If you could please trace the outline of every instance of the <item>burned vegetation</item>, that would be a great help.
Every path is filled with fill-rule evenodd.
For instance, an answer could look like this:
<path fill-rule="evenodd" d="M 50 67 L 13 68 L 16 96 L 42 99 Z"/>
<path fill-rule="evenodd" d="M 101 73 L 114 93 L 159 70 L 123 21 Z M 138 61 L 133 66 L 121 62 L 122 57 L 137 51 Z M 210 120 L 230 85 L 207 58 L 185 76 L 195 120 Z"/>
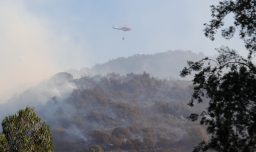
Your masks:
<path fill-rule="evenodd" d="M 76 87 L 66 98 L 52 97 L 45 105 L 38 108 L 40 115 L 45 119 L 52 129 L 55 145 L 55 151 L 65 152 L 94 151 L 129 151 L 152 152 L 156 151 L 173 152 L 181 152 L 189 151 L 201 140 L 207 140 L 207 136 L 203 128 L 186 119 L 192 111 L 187 104 L 192 92 L 190 81 L 180 81 L 162 80 L 154 78 L 146 73 L 140 75 L 134 74 L 127 74 L 125 77 L 117 74 L 109 74 L 104 76 L 83 77 L 75 80 L 66 74 L 62 74 L 57 77 L 69 77 L 64 80 Z"/>

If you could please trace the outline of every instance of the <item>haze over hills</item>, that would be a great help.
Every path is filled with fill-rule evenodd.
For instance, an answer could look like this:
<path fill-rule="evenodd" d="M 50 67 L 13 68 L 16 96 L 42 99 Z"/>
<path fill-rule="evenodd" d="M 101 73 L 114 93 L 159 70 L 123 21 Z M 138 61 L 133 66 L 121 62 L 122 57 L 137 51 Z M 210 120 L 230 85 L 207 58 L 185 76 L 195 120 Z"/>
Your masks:
<path fill-rule="evenodd" d="M 77 74 L 80 73 L 80 75 L 105 75 L 109 73 L 117 73 L 123 75 L 130 73 L 140 74 L 144 72 L 148 73 L 152 76 L 163 79 L 180 79 L 179 74 L 182 68 L 186 66 L 188 60 L 194 61 L 202 59 L 205 56 L 201 53 L 194 53 L 191 51 L 187 51 L 178 50 L 174 51 L 168 51 L 149 55 L 141 54 L 134 55 L 129 57 L 122 57 L 108 61 L 108 62 L 96 65 L 91 68 L 85 68 L 80 70 L 80 72 L 76 71 L 69 71 L 75 75 L 79 75 Z"/>
<path fill-rule="evenodd" d="M 168 79 L 172 78 L 174 80 L 181 79 L 179 75 L 181 69 L 186 65 L 188 60 L 198 60 L 205 56 L 201 53 L 194 53 L 191 51 L 168 51 L 149 55 L 143 54 L 145 55 L 139 54 L 128 57 L 122 57 L 108 61 L 108 62 L 96 65 L 91 68 L 84 68 L 80 70 L 69 70 L 68 72 L 75 78 L 80 78 L 86 76 L 92 77 L 98 75 L 106 75 L 110 73 L 115 73 L 126 76 L 125 75 L 130 73 L 139 74 L 147 73 L 154 77 L 162 79 Z M 72 92 L 75 86 L 72 86 L 67 80 L 72 79 L 66 75 L 60 78 L 57 73 L 56 75 L 46 81 L 44 81 L 33 87 L 25 91 L 20 95 L 16 95 L 9 100 L 5 105 L 9 105 L 7 110 L 0 110 L 1 115 L 7 111 L 14 112 L 19 107 L 23 107 L 26 105 L 31 105 L 35 106 L 39 104 L 46 103 L 51 96 L 62 96 L 65 94 Z"/>
<path fill-rule="evenodd" d="M 192 112 L 201 109 L 191 109 L 186 105 L 191 95 L 191 82 L 186 80 L 176 80 L 178 79 L 167 80 L 167 78 L 178 78 L 179 72 L 186 63 L 187 60 L 196 60 L 201 58 L 203 54 L 195 54 L 189 51 L 167 51 L 169 52 L 160 53 L 153 55 L 137 55 L 126 58 L 119 58 L 106 63 L 97 65 L 90 69 L 86 75 L 79 78 L 74 78 L 74 74 L 85 74 L 84 71 L 70 74 L 66 72 L 62 72 L 55 75 L 49 79 L 26 91 L 22 94 L 12 98 L 9 102 L 0 106 L 0 116 L 4 116 L 26 106 L 31 106 L 35 107 L 39 114 L 50 126 L 54 135 L 55 149 L 58 152 L 80 152 L 84 151 L 91 145 L 99 145 L 106 151 L 118 152 L 119 151 L 143 151 L 152 152 L 156 151 L 175 152 L 184 152 L 191 151 L 192 147 L 201 140 L 207 140 L 207 136 L 203 128 L 198 125 L 187 120 L 186 117 Z"/>
<path fill-rule="evenodd" d="M 208 139 L 202 127 L 187 120 L 186 117 L 193 111 L 198 109 L 191 109 L 186 105 L 191 95 L 191 91 L 190 82 L 186 81 L 170 80 L 162 80 L 151 77 L 149 74 L 130 74 L 123 76 L 116 74 L 109 74 L 105 76 L 84 77 L 79 79 L 74 79 L 69 73 L 59 73 L 47 81 L 15 98 L 12 102 L 22 102 L 24 107 L 26 105 L 34 105 L 42 119 L 46 121 L 50 126 L 54 136 L 55 148 L 56 152 L 80 152 L 84 151 L 91 145 L 99 145 L 107 151 L 117 152 L 120 151 L 148 151 L 146 152 L 160 151 L 183 152 L 190 151 L 195 144 L 203 139 Z M 32 100 L 41 99 L 37 102 L 32 104 Z M 2 110 L 7 108 L 3 105 Z"/>

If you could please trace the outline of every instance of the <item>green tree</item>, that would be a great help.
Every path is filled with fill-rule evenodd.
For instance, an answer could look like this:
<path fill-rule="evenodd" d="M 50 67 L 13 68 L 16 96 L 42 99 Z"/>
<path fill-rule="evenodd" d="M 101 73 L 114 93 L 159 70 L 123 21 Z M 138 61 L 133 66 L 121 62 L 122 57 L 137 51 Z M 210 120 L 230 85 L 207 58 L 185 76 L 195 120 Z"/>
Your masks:
<path fill-rule="evenodd" d="M 51 133 L 49 127 L 43 122 L 41 120 L 37 115 L 35 111 L 31 108 L 25 108 L 24 110 L 20 110 L 16 115 L 6 117 L 2 122 L 3 132 L 7 140 L 9 148 L 11 152 L 52 152 L 53 150 L 53 146 Z"/>
<path fill-rule="evenodd" d="M 4 134 L 0 134 L 0 152 L 8 152 L 9 151 L 8 146 L 8 144 Z"/>
<path fill-rule="evenodd" d="M 201 124 L 205 125 L 210 136 L 210 140 L 201 142 L 198 146 L 195 147 L 194 152 L 213 150 L 220 152 L 256 152 L 256 67 L 253 61 L 253 56 L 256 51 L 256 0 L 222 0 L 216 5 L 211 5 L 212 19 L 209 24 L 205 24 L 205 35 L 212 40 L 219 29 L 222 29 L 222 36 L 227 39 L 231 39 L 234 35 L 235 31 L 239 31 L 240 38 L 244 41 L 245 46 L 248 51 L 248 56 L 245 58 L 241 56 L 234 50 L 227 47 L 218 48 L 219 56 L 215 59 L 211 59 L 207 57 L 199 61 L 195 62 L 188 61 L 188 66 L 183 69 L 180 76 L 186 76 L 194 73 L 193 85 L 194 91 L 189 105 L 193 106 L 196 102 L 200 103 L 206 100 L 209 104 L 207 108 L 203 110 L 201 114 L 191 114 L 190 117 L 194 121 L 199 119 Z M 226 27 L 224 23 L 225 17 L 231 14 L 234 16 L 234 22 L 232 26 Z"/>

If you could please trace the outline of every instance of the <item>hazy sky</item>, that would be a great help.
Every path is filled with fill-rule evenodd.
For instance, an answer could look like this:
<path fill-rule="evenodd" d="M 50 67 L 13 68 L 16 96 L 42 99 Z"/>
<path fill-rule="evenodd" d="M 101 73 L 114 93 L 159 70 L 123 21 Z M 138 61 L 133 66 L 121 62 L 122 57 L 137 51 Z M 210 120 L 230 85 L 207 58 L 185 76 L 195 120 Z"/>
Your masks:
<path fill-rule="evenodd" d="M 72 68 L 78 69 L 84 67 L 90 67 L 96 63 L 100 63 L 121 56 L 127 56 L 139 53 L 149 54 L 171 50 L 181 49 L 182 50 L 190 50 L 210 55 L 215 53 L 214 48 L 224 45 L 231 46 L 238 49 L 243 49 L 241 41 L 237 39 L 230 41 L 218 38 L 215 43 L 204 37 L 203 30 L 203 24 L 209 20 L 210 16 L 210 12 L 209 5 L 217 1 L 215 0 L 0 0 L 0 89 L 0 102 L 2 97 L 12 93 L 14 89 L 31 85 L 49 76 L 58 71 L 62 71 Z M 125 33 L 125 40 L 122 40 L 123 33 L 112 29 L 112 26 L 127 26 L 133 29 L 132 31 Z"/>

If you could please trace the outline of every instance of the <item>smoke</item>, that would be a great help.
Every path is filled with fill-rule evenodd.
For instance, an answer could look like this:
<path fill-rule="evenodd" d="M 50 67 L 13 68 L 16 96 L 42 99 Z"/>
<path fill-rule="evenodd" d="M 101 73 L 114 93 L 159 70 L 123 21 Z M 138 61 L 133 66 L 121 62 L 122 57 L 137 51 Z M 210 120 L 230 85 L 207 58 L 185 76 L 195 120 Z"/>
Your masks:
<path fill-rule="evenodd" d="M 7 103 L 12 110 L 8 110 L 9 114 L 14 112 L 23 107 L 16 102 L 18 101 L 23 102 L 27 105 L 33 105 L 42 119 L 50 125 L 58 151 L 72 151 L 64 148 L 62 150 L 63 145 L 72 149 L 85 149 L 87 145 L 94 143 L 106 145 L 110 147 L 116 146 L 121 147 L 129 143 L 136 145 L 136 142 L 149 147 L 157 146 L 165 148 L 172 147 L 172 144 L 183 145 L 179 147 L 190 147 L 199 141 L 199 137 L 206 138 L 204 132 L 198 127 L 194 129 L 193 124 L 179 117 L 186 117 L 190 111 L 186 105 L 190 95 L 190 89 L 187 82 L 181 83 L 175 81 L 159 80 L 151 77 L 147 74 L 138 75 L 134 74 L 129 74 L 126 76 L 121 76 L 117 74 L 110 74 L 104 77 L 99 76 L 74 79 L 71 74 L 63 72 L 57 74 L 50 79 L 28 90 Z M 9 106 L 0 107 L 0 119 L 8 113 L 3 113 Z M 35 103 L 41 103 L 44 105 L 35 105 L 34 101 L 38 101 Z M 10 104 L 15 102 L 15 106 Z"/>
<path fill-rule="evenodd" d="M 53 76 L 49 79 L 38 84 L 28 89 L 22 93 L 17 95 L 11 96 L 7 103 L 2 103 L 0 107 L 0 122 L 1 122 L 3 118 L 7 116 L 15 113 L 20 109 L 22 109 L 28 106 L 36 108 L 36 110 L 38 110 L 40 114 L 45 114 L 42 116 L 49 118 L 50 120 L 51 116 L 51 115 L 55 115 L 54 112 L 58 110 L 61 107 L 64 111 L 68 111 L 68 109 L 70 109 L 70 106 L 67 106 L 62 102 L 59 101 L 65 101 L 65 99 L 69 97 L 73 90 L 76 89 L 76 85 L 72 82 L 73 78 L 70 74 L 62 72 L 57 74 Z M 55 106 L 50 106 L 42 112 L 40 108 L 44 105 L 48 106 L 47 105 L 48 102 L 53 102 L 57 105 Z M 70 111 L 74 111 L 73 109 L 69 110 Z M 67 115 L 63 115 L 64 118 Z M 1 131 L 1 126 L 0 129 Z"/>
<path fill-rule="evenodd" d="M 44 27 L 45 23 L 28 12 L 26 10 L 22 4 L 17 1 L 5 2 L 7 1 L 0 1 L 0 19 L 1 17 L 0 26 L 0 67 L 1 71 L 0 72 L 0 103 L 2 103 L 15 92 L 18 93 L 20 88 L 26 88 L 46 78 L 56 72 L 57 70 L 53 61 L 50 51 L 52 51 L 48 41 L 49 36 L 47 27 Z"/>
<path fill-rule="evenodd" d="M 74 53 L 72 52 L 81 52 L 84 48 L 78 45 L 76 45 L 71 36 L 66 33 L 56 32 L 57 27 L 51 26 L 52 20 L 46 16 L 43 16 L 37 13 L 33 13 L 27 8 L 26 1 L 1 1 L 0 2 L 0 70 L 0 104 L 7 102 L 9 98 L 20 93 L 29 88 L 48 78 L 59 71 L 63 71 L 75 64 L 79 66 L 82 55 Z M 70 60 L 70 58 L 76 58 L 76 60 Z M 65 57 L 69 55 L 69 58 Z"/>

